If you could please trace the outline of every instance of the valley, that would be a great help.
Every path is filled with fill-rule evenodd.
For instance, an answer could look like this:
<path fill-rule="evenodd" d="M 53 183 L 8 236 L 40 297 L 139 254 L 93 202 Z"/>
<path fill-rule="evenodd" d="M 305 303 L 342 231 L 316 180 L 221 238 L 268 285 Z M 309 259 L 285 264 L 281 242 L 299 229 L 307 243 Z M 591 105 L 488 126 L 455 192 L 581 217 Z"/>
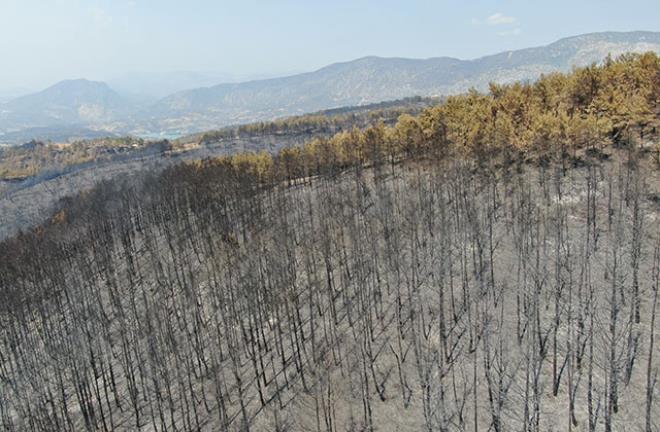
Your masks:
<path fill-rule="evenodd" d="M 415 114 L 439 101 L 431 98 L 414 98 L 359 107 L 350 107 L 269 122 L 230 127 L 171 140 L 146 141 L 136 138 L 103 138 L 79 141 L 69 144 L 47 144 L 33 141 L 22 146 L 0 149 L 0 212 L 3 216 L 3 222 L 0 226 L 0 239 L 38 225 L 57 209 L 59 200 L 89 189 L 100 181 L 110 181 L 123 177 L 137 176 L 145 172 L 158 172 L 167 167 L 187 161 L 200 160 L 244 152 L 266 152 L 275 153 L 282 148 L 300 146 L 313 138 L 328 137 L 343 130 L 366 127 L 381 122 L 390 126 L 404 113 Z"/>

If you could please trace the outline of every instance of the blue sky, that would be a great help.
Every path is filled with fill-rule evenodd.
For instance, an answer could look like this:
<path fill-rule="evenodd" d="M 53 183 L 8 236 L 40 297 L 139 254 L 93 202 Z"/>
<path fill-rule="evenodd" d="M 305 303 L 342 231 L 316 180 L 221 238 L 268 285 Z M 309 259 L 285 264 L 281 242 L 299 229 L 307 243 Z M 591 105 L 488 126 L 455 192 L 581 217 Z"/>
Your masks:
<path fill-rule="evenodd" d="M 256 0 L 0 0 L 0 89 L 42 87 L 62 79 L 82 77 L 104 81 L 128 72 L 172 71 L 219 71 L 242 77 L 313 70 L 330 63 L 371 55 L 425 58 L 436 56 L 471 58 L 506 50 L 546 44 L 565 36 L 597 31 L 660 30 L 660 7 L 657 0 L 486 1 L 476 0 L 377 0 L 274 1 Z"/>

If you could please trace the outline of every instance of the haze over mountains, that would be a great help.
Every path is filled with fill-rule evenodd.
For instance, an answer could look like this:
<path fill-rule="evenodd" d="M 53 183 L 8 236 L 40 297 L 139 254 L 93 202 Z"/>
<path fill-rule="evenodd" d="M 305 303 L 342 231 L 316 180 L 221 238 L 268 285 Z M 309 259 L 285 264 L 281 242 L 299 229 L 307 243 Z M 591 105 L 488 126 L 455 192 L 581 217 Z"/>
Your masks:
<path fill-rule="evenodd" d="M 117 90 L 104 83 L 80 79 L 61 82 L 43 91 L 15 99 L 0 105 L 0 142 L 20 143 L 33 134 L 32 138 L 47 139 L 55 135 L 61 138 L 63 129 L 75 128 L 78 134 L 94 133 L 150 135 L 157 134 L 186 134 L 220 127 L 225 125 L 263 120 L 344 106 L 358 105 L 413 96 L 436 96 L 460 93 L 470 88 L 486 89 L 489 82 L 507 83 L 519 80 L 532 80 L 544 73 L 569 70 L 573 67 L 600 61 L 609 54 L 616 56 L 626 52 L 660 51 L 660 32 L 605 32 L 565 38 L 546 46 L 505 52 L 472 60 L 462 60 L 446 57 L 418 59 L 367 57 L 348 62 L 333 64 L 316 71 L 278 78 L 237 83 L 228 83 L 177 92 L 154 103 L 146 103 L 131 97 L 141 80 L 146 90 L 148 81 L 145 76 L 114 83 Z M 189 76 L 192 85 L 195 80 L 201 85 L 207 85 L 209 81 Z M 153 78 L 154 83 L 167 81 L 167 75 Z"/>
<path fill-rule="evenodd" d="M 224 72 L 211 71 L 207 72 L 191 71 L 159 71 L 157 72 L 130 72 L 109 80 L 108 84 L 122 95 L 126 95 L 139 102 L 153 102 L 175 93 L 194 88 L 214 86 L 220 83 L 235 83 L 277 77 L 291 74 L 263 74 L 255 75 L 251 74 L 241 75 Z"/>
<path fill-rule="evenodd" d="M 10 101 L 2 107 L 9 118 L 15 117 L 17 123 L 24 122 L 27 127 L 33 126 L 33 122 L 39 123 L 40 126 L 50 126 L 62 124 L 89 123 L 96 123 L 110 121 L 121 115 L 125 115 L 129 106 L 125 100 L 105 83 L 92 81 L 84 79 L 76 79 L 62 81 L 42 91 L 17 98 Z"/>

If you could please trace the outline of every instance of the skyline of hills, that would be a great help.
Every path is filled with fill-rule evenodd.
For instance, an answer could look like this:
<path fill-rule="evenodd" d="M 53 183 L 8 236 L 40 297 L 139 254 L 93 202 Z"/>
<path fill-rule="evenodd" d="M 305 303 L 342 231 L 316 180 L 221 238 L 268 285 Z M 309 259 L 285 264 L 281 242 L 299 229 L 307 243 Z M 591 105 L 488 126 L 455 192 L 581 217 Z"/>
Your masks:
<path fill-rule="evenodd" d="M 90 130 L 94 133 L 127 134 L 142 136 L 173 136 L 194 133 L 229 125 L 260 121 L 347 106 L 356 106 L 414 96 L 440 96 L 461 93 L 471 88 L 486 91 L 489 82 L 505 83 L 537 79 L 541 74 L 562 71 L 600 61 L 608 55 L 617 56 L 626 52 L 660 51 L 660 32 L 637 31 L 593 33 L 565 38 L 545 46 L 504 52 L 471 60 L 464 60 L 448 57 L 437 57 L 426 59 L 391 58 L 370 56 L 343 63 L 335 63 L 315 71 L 282 77 L 235 83 L 226 83 L 176 92 L 155 102 L 138 98 L 126 90 L 130 85 L 127 80 L 119 86 L 125 91 L 119 92 L 106 83 L 81 79 L 62 81 L 42 91 L 17 98 L 0 105 L 0 142 L 19 136 L 23 141 L 26 135 L 38 139 L 62 138 L 63 134 L 58 129 Z M 155 88 L 167 82 L 168 73 L 153 77 Z M 178 77 L 191 83 L 203 75 L 183 74 Z M 146 89 L 149 77 L 138 77 Z M 207 75 L 200 83 L 207 84 L 214 78 Z"/>

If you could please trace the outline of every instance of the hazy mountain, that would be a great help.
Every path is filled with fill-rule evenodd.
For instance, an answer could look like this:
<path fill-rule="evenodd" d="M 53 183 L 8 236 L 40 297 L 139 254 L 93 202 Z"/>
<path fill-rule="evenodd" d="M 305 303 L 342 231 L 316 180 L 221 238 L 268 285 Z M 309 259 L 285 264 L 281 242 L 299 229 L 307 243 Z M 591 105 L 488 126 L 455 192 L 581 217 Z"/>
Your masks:
<path fill-rule="evenodd" d="M 484 90 L 491 81 L 505 83 L 520 80 L 533 80 L 543 73 L 568 70 L 572 67 L 600 61 L 609 54 L 616 56 L 625 52 L 660 51 L 660 32 L 608 32 L 582 35 L 563 39 L 546 46 L 506 52 L 471 60 L 443 57 L 424 59 L 366 57 L 349 62 L 333 64 L 316 71 L 277 78 L 255 80 L 239 83 L 227 83 L 177 92 L 156 102 L 155 97 L 169 91 L 231 78 L 225 74 L 205 74 L 192 72 L 143 74 L 129 74 L 112 81 L 112 87 L 105 83 L 82 80 L 63 81 L 41 92 L 21 97 L 0 105 L 0 134 L 33 128 L 78 126 L 115 133 L 166 136 L 197 132 L 233 124 L 264 120 L 346 106 L 362 105 L 414 96 L 437 96 L 463 92 L 472 87 Z"/>
<path fill-rule="evenodd" d="M 368 57 L 344 63 L 333 64 L 316 71 L 287 77 L 234 84 L 226 84 L 180 92 L 164 99 L 152 108 L 156 117 L 167 118 L 167 124 L 193 128 L 207 120 L 229 123 L 312 111 L 348 105 L 357 105 L 417 95 L 434 96 L 463 92 L 472 87 L 485 90 L 490 80 L 503 83 L 537 78 L 541 73 L 568 70 L 572 67 L 600 61 L 609 54 L 615 56 L 625 52 L 660 51 L 660 32 L 637 32 L 621 33 L 609 32 L 583 35 L 560 40 L 547 46 L 506 52 L 471 60 L 443 57 L 420 60 L 416 59 Z"/>
<path fill-rule="evenodd" d="M 243 81 L 272 78 L 278 76 L 285 76 L 290 74 L 273 74 L 245 75 L 222 72 L 176 71 L 158 71 L 156 72 L 133 72 L 124 74 L 108 81 L 109 85 L 119 93 L 130 98 L 141 100 L 163 98 L 172 94 L 186 90 L 217 85 L 221 83 L 235 83 Z"/>
<path fill-rule="evenodd" d="M 101 125 L 124 116 L 129 112 L 130 108 L 123 98 L 105 83 L 78 79 L 62 81 L 42 91 L 14 99 L 0 106 L 0 126 L 9 129 L 16 129 L 36 127 L 59 126 L 79 124 L 90 124 Z"/>
<path fill-rule="evenodd" d="M 32 91 L 26 87 L 10 87 L 8 88 L 4 88 L 0 89 L 0 104 L 4 103 L 24 95 L 31 93 Z"/>
<path fill-rule="evenodd" d="M 120 93 L 145 98 L 162 98 L 174 93 L 193 88 L 210 86 L 225 82 L 232 82 L 237 79 L 230 74 L 210 72 L 177 71 L 175 72 L 134 72 L 128 73 L 108 81 L 108 84 L 114 89 Z"/>

